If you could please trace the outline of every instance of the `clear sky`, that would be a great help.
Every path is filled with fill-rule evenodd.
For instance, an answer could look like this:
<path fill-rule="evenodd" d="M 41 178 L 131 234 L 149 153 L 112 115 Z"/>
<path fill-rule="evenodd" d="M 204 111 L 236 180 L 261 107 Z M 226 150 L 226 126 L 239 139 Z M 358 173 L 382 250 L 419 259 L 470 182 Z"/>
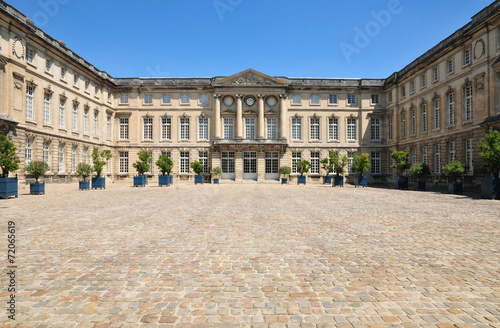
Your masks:
<path fill-rule="evenodd" d="M 359 0 L 355 1 L 335 0 L 141 0 L 6 0 L 22 12 L 55 39 L 64 41 L 70 49 L 97 67 L 116 77 L 207 77 L 231 75 L 248 68 L 253 68 L 271 76 L 312 77 L 385 78 L 402 68 L 470 21 L 472 16 L 490 4 L 493 0 Z"/>

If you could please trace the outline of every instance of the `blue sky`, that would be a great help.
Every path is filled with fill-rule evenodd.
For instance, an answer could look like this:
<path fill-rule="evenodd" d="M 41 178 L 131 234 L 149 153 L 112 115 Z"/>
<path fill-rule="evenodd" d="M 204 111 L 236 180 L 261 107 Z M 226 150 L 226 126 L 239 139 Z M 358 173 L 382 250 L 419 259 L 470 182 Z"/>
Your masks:
<path fill-rule="evenodd" d="M 483 0 L 466 1 L 390 0 L 377 1 L 371 0 L 346 1 L 318 0 L 182 0 L 178 1 L 166 0 L 6 0 L 27 16 L 52 37 L 64 41 L 70 49 L 100 69 L 106 71 L 115 77 L 208 77 L 230 75 L 251 67 L 271 76 L 310 77 L 385 78 L 402 68 L 470 21 L 471 17 L 492 2 Z"/>

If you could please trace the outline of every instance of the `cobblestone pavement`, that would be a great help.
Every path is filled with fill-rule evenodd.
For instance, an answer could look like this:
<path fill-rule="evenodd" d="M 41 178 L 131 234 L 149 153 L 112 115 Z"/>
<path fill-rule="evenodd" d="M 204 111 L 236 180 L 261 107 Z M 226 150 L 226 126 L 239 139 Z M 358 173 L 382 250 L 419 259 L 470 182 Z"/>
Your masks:
<path fill-rule="evenodd" d="M 108 190 L 78 192 L 76 184 L 66 185 L 46 185 L 47 196 L 28 196 L 25 188 L 18 199 L 0 200 L 2 252 L 7 253 L 7 220 L 16 221 L 17 307 L 16 321 L 8 320 L 5 309 L 0 315 L 0 324 L 6 327 L 341 327 L 500 327 L 500 202 L 445 194 L 380 189 L 334 188 L 319 185 L 237 184 L 205 185 L 177 184 L 168 188 L 150 187 L 135 189 L 125 184 L 108 185 Z M 4 309 L 8 300 L 6 266 L 4 262 L 0 300 Z"/>

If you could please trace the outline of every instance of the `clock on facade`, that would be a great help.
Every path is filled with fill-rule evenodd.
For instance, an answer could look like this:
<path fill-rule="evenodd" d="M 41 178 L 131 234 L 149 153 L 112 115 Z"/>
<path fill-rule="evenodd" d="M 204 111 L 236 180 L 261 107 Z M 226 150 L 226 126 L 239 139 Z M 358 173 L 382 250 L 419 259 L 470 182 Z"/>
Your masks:
<path fill-rule="evenodd" d="M 224 104 L 227 106 L 231 106 L 233 103 L 233 98 L 231 97 L 226 97 L 224 100 Z"/>
<path fill-rule="evenodd" d="M 267 100 L 267 104 L 270 106 L 275 106 L 276 104 L 276 98 L 273 97 L 269 97 Z"/>
<path fill-rule="evenodd" d="M 253 106 L 255 103 L 255 98 L 251 97 L 247 97 L 249 98 L 246 98 L 246 104 L 249 106 Z"/>

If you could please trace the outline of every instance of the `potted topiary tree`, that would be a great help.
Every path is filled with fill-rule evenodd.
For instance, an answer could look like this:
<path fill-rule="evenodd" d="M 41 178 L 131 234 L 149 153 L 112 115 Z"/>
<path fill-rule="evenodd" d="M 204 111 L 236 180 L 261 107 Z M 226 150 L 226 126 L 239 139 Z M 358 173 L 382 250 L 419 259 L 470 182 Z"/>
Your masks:
<path fill-rule="evenodd" d="M 8 140 L 5 136 L 0 135 L 0 167 L 2 170 L 0 177 L 0 198 L 8 199 L 11 196 L 18 197 L 18 183 L 17 174 L 15 178 L 9 178 L 8 174 L 19 169 L 20 160 L 16 153 L 17 149 L 12 142 Z"/>
<path fill-rule="evenodd" d="M 357 183 L 356 187 L 367 187 L 367 176 L 363 176 L 364 172 L 366 172 L 371 165 L 369 162 L 369 157 L 368 153 L 363 153 L 360 155 L 355 154 L 353 160 L 353 165 L 352 169 L 357 175 Z"/>
<path fill-rule="evenodd" d="M 104 150 L 99 152 L 95 147 L 92 154 L 92 158 L 94 166 L 93 169 L 97 176 L 92 178 L 92 189 L 105 189 L 105 177 L 101 177 L 102 171 L 107 162 L 112 156 L 111 152 L 108 150 Z"/>
<path fill-rule="evenodd" d="M 203 184 L 203 176 L 201 175 L 202 171 L 203 173 L 204 167 L 199 161 L 195 161 L 191 163 L 190 166 L 192 168 L 196 175 L 195 178 L 195 185 L 198 184 Z"/>
<path fill-rule="evenodd" d="M 160 156 L 156 163 L 161 172 L 161 176 L 160 174 L 158 181 L 159 181 L 159 186 L 168 186 L 172 183 L 170 177 L 171 179 L 170 173 L 173 166 L 173 162 L 171 158 L 167 156 L 163 155 L 164 156 Z"/>
<path fill-rule="evenodd" d="M 148 181 L 147 176 L 143 175 L 146 171 L 147 173 L 150 168 L 150 164 L 152 161 L 151 154 L 147 151 L 143 150 L 138 153 L 138 155 L 139 159 L 134 163 L 133 162 L 133 166 L 136 170 L 138 174 L 137 176 L 134 176 L 134 187 L 140 186 L 143 187 L 147 185 Z"/>
<path fill-rule="evenodd" d="M 398 189 L 408 189 L 408 178 L 407 176 L 403 176 L 404 171 L 408 168 L 409 164 L 408 163 L 408 155 L 406 152 L 402 151 L 396 151 L 392 153 L 391 157 L 396 162 L 391 167 L 397 169 L 398 175 L 397 183 L 398 187 Z"/>
<path fill-rule="evenodd" d="M 77 165 L 76 172 L 75 172 L 77 177 L 81 177 L 83 180 L 79 182 L 79 190 L 90 190 L 90 181 L 85 180 L 92 175 L 93 169 L 90 165 L 82 162 Z"/>
<path fill-rule="evenodd" d="M 415 185 L 415 189 L 418 191 L 425 191 L 426 189 L 426 181 L 427 177 L 431 175 L 430 169 L 428 165 L 424 163 L 416 163 L 410 168 L 409 172 L 410 176 L 416 179 Z"/>
<path fill-rule="evenodd" d="M 334 182 L 331 186 L 337 186 L 344 187 L 344 178 L 345 170 L 349 160 L 347 156 L 345 155 L 341 158 L 339 152 L 333 152 L 331 153 L 330 154 L 330 162 L 331 162 L 336 174 L 334 177 Z"/>
<path fill-rule="evenodd" d="M 301 173 L 300 174 L 300 176 L 298 178 L 298 183 L 296 184 L 306 184 L 306 176 L 304 176 L 304 173 L 307 173 L 311 167 L 311 163 L 310 162 L 306 160 L 303 160 L 296 163 L 297 172 Z"/>
<path fill-rule="evenodd" d="M 500 133 L 497 131 L 490 131 L 482 140 L 481 138 L 480 147 L 481 152 L 480 154 L 484 161 L 484 165 L 490 172 L 491 176 L 482 179 L 482 190 L 481 192 L 483 197 L 495 199 L 500 199 Z"/>
<path fill-rule="evenodd" d="M 320 162 L 324 171 L 327 173 L 325 174 L 327 175 L 323 176 L 323 184 L 330 184 L 331 182 L 331 176 L 330 174 L 334 172 L 333 163 L 331 162 L 331 158 L 325 158 L 320 161 Z"/>
<path fill-rule="evenodd" d="M 279 173 L 283 176 L 281 180 L 281 184 L 287 184 L 288 180 L 288 176 L 290 175 L 291 171 L 291 167 L 287 166 L 283 166 L 279 168 Z"/>
<path fill-rule="evenodd" d="M 214 168 L 213 167 L 212 171 L 211 171 L 214 176 L 213 183 L 215 184 L 219 184 L 220 177 L 222 173 L 222 171 L 221 167 L 218 166 Z"/>
<path fill-rule="evenodd" d="M 452 161 L 444 166 L 443 169 L 445 175 L 451 177 L 451 178 L 453 182 L 453 193 L 461 194 L 463 190 L 463 188 L 462 181 L 458 179 L 465 173 L 465 168 L 463 164 L 461 162 L 457 161 Z"/>
<path fill-rule="evenodd" d="M 36 195 L 45 194 L 45 182 L 39 182 L 39 178 L 44 176 L 46 172 L 50 170 L 50 169 L 47 163 L 43 161 L 32 161 L 25 167 L 25 172 L 34 177 L 36 182 L 30 183 L 30 195 Z"/>

